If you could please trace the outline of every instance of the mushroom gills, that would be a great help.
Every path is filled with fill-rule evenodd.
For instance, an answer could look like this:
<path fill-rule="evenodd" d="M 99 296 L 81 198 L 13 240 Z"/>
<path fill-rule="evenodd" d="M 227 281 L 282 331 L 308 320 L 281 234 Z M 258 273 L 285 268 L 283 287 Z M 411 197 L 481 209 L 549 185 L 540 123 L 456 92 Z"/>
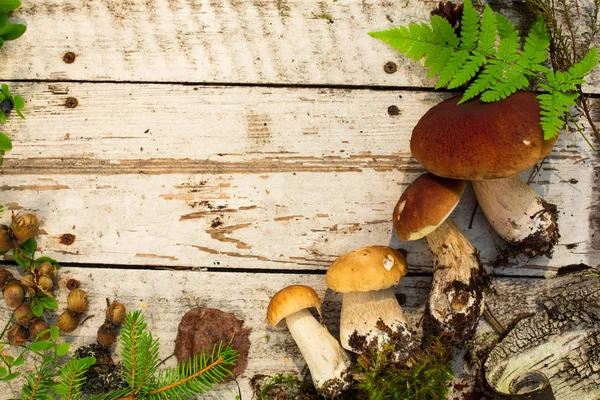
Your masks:
<path fill-rule="evenodd" d="M 557 212 L 555 206 L 548 203 L 524 182 L 519 176 L 517 175 L 508 178 L 477 181 L 471 181 L 480 206 L 492 226 L 499 236 L 509 244 L 509 254 L 523 253 L 531 257 L 542 255 L 551 256 L 555 245 L 560 237 L 557 222 Z"/>
<path fill-rule="evenodd" d="M 429 310 L 437 330 L 454 334 L 455 341 L 460 342 L 470 337 L 474 332 L 483 310 L 484 302 L 484 291 L 487 286 L 487 281 L 484 271 L 481 267 L 476 251 L 457 225 L 451 219 L 447 220 L 426 237 L 434 260 L 434 270 L 432 286 L 429 299 Z"/>
<path fill-rule="evenodd" d="M 339 395 L 350 387 L 351 379 L 349 368 L 350 364 L 350 359 L 338 342 L 313 316 L 308 310 L 304 309 L 286 317 L 286 321 L 288 328 L 308 366 L 313 382 L 319 393 L 329 397 L 334 397 Z"/>

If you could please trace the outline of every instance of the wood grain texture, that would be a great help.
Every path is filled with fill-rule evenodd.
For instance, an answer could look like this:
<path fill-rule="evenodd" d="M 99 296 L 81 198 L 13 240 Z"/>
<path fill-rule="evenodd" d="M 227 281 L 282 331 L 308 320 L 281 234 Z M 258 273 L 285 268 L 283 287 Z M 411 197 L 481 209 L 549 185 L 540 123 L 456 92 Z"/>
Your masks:
<path fill-rule="evenodd" d="M 178 85 L 87 84 L 21 84 L 18 88 L 29 102 L 27 120 L 10 119 L 5 130 L 13 132 L 14 149 L 8 153 L 0 174 L 2 201 L 10 211 L 33 210 L 44 220 L 39 249 L 63 262 L 163 266 L 280 269 L 324 269 L 340 254 L 366 245 L 383 244 L 408 249 L 411 271 L 431 271 L 432 262 L 425 241 L 400 243 L 392 230 L 391 213 L 403 189 L 424 170 L 410 157 L 409 140 L 412 128 L 424 111 L 447 96 L 420 92 L 326 89 L 213 87 L 193 87 Z M 533 189 L 559 207 L 562 239 L 553 259 L 513 260 L 520 268 L 498 268 L 493 271 L 502 274 L 541 274 L 571 263 L 599 264 L 599 248 L 591 238 L 596 230 L 594 175 L 589 149 L 579 135 L 563 136 L 534 180 Z M 502 243 L 492 231 L 479 210 L 471 230 L 468 226 L 475 199 L 469 189 L 452 217 L 481 252 L 483 261 L 490 265 Z M 77 108 L 64 108 L 67 97 L 79 99 Z M 386 109 L 397 105 L 400 116 L 389 116 Z M 75 235 L 75 241 L 63 240 L 63 234 Z"/>
<path fill-rule="evenodd" d="M 3 79 L 16 79 L 172 82 L 350 85 L 432 87 L 434 81 L 426 78 L 422 65 L 408 60 L 383 43 L 368 36 L 368 32 L 428 20 L 430 11 L 437 6 L 437 1 L 346 0 L 337 2 L 314 0 L 66 0 L 33 0 L 26 2 L 15 14 L 28 25 L 28 31 L 18 42 L 6 44 L 3 49 Z M 523 27 L 524 3 L 503 0 L 492 4 L 494 8 L 513 20 L 518 27 Z M 398 67 L 396 74 L 387 74 L 382 67 L 389 61 L 395 62 Z M 596 70 L 585 91 L 594 90 L 599 75 Z M 76 55 L 74 63 L 66 64 L 62 56 L 69 51 Z M 579 2 L 583 16 L 592 0 Z"/>
<path fill-rule="evenodd" d="M 73 333 L 64 337 L 74 348 L 94 342 L 98 327 L 103 321 L 107 298 L 112 299 L 117 298 L 131 310 L 140 308 L 144 311 L 148 327 L 161 341 L 161 359 L 168 357 L 172 352 L 180 318 L 190 309 L 198 305 L 218 308 L 234 314 L 245 321 L 245 326 L 252 329 L 250 336 L 251 344 L 248 366 L 239 380 L 244 400 L 252 397 L 248 379 L 256 374 L 297 373 L 303 369 L 304 362 L 289 332 L 269 328 L 266 319 L 266 309 L 271 296 L 283 287 L 293 284 L 304 284 L 313 287 L 324 301 L 323 309 L 324 323 L 336 338 L 339 331 L 338 324 L 342 296 L 326 289 L 324 275 L 243 273 L 107 269 L 81 267 L 77 268 L 62 268 L 59 272 L 57 298 L 61 309 L 65 307 L 68 290 L 64 287 L 69 278 L 79 279 L 83 289 L 89 291 L 89 319 Z M 535 311 L 537 294 L 542 293 L 547 285 L 543 279 L 498 278 L 494 280 L 495 294 L 490 295 L 488 302 L 499 320 L 506 324 L 520 313 Z M 415 327 L 421 319 L 427 299 L 431 277 L 408 277 L 402 279 L 395 291 L 411 325 Z M 237 389 L 233 383 L 209 398 L 232 399 Z M 5 306 L 0 305 L 0 321 L 5 321 L 9 314 Z M 10 383 L 11 396 L 16 394 L 22 382 Z M 490 328 L 483 320 L 479 326 L 479 333 L 489 332 Z M 458 390 L 453 398 L 460 399 L 462 391 Z M 518 296 L 520 300 L 517 304 L 511 300 Z M 166 365 L 173 365 L 174 360 L 170 359 Z M 48 320 L 54 324 L 56 315 Z M 27 366 L 33 365 L 29 359 Z"/>

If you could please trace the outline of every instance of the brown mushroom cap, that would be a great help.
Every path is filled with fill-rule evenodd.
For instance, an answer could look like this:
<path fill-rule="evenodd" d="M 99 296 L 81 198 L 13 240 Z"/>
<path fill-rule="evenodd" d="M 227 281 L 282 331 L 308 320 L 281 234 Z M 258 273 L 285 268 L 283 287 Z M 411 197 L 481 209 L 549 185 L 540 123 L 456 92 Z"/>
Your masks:
<path fill-rule="evenodd" d="M 321 305 L 321 301 L 316 292 L 310 287 L 302 285 L 293 285 L 285 288 L 276 293 L 271 299 L 267 311 L 267 320 L 271 326 L 276 326 L 280 321 L 288 316 L 304 309 L 314 307 L 319 310 Z"/>
<path fill-rule="evenodd" d="M 398 251 L 385 246 L 373 246 L 365 248 L 360 248 L 337 258 L 331 265 L 326 274 L 326 282 L 328 287 L 333 290 L 340 293 L 357 292 L 363 292 L 386 289 L 398 283 L 402 277 L 406 275 L 407 271 L 406 261 L 403 255 Z"/>
<path fill-rule="evenodd" d="M 454 97 L 443 102 L 430 109 L 419 121 L 413 130 L 411 141 L 411 151 L 414 158 L 428 170 L 436 175 L 451 178 L 469 180 L 479 180 L 508 177 L 516 174 L 534 165 L 551 151 L 556 139 L 545 140 L 540 122 L 540 104 L 532 92 L 518 92 L 501 101 L 489 103 L 473 100 L 457 106 L 461 96 Z"/>
<path fill-rule="evenodd" d="M 439 177 L 430 173 L 425 173 L 419 177 L 405 189 L 395 207 L 393 214 L 393 226 L 400 239 L 404 241 L 417 240 L 423 238 L 433 231 L 446 220 L 457 205 L 466 187 L 466 181 Z"/>

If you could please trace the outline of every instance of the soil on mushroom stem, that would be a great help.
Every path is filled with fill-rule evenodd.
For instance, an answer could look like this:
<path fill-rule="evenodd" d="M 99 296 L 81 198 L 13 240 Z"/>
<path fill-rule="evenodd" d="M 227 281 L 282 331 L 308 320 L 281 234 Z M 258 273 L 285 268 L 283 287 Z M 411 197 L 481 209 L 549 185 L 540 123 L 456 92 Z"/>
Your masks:
<path fill-rule="evenodd" d="M 200 354 L 203 350 L 206 355 L 210 355 L 214 346 L 220 343 L 224 345 L 230 344 L 239 353 L 239 357 L 232 372 L 236 376 L 240 376 L 247 364 L 250 345 L 249 336 L 251 330 L 243 327 L 244 321 L 237 319 L 233 314 L 212 308 L 197 307 L 189 311 L 183 316 L 179 325 L 175 348 L 175 352 L 178 362 L 186 362 L 193 354 Z"/>

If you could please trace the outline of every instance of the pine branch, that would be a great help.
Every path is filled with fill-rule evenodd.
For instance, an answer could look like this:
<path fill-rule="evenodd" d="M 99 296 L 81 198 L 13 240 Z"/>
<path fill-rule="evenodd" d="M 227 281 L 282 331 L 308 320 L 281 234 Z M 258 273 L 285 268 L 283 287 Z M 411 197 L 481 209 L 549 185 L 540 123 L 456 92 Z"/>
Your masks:
<path fill-rule="evenodd" d="M 140 347 L 139 359 L 139 363 L 142 367 L 140 372 L 139 385 L 133 394 L 139 394 L 143 387 L 153 376 L 156 371 L 160 361 L 159 354 L 159 341 L 153 339 L 152 334 L 145 331 L 140 340 L 142 343 Z"/>
<path fill-rule="evenodd" d="M 95 363 L 96 359 L 93 357 L 86 357 L 81 359 L 72 359 L 63 366 L 60 371 L 59 383 L 58 383 L 51 388 L 56 394 L 60 395 L 62 400 L 79 400 L 82 396 L 82 386 L 86 379 L 85 375 L 89 367 Z"/>
<path fill-rule="evenodd" d="M 141 311 L 137 310 L 129 314 L 125 320 L 121 332 L 120 337 L 122 349 L 122 357 L 124 376 L 125 381 L 130 388 L 134 390 L 144 383 L 140 372 L 143 368 L 142 360 L 139 359 L 139 355 L 148 351 L 143 346 L 148 343 L 144 341 L 144 330 L 146 327 Z"/>
<path fill-rule="evenodd" d="M 19 400 L 46 400 L 50 397 L 49 393 L 52 385 L 54 383 L 52 379 L 54 375 L 52 368 L 47 363 L 43 363 L 39 366 L 36 366 L 35 371 L 28 373 L 25 384 L 22 388 Z"/>

